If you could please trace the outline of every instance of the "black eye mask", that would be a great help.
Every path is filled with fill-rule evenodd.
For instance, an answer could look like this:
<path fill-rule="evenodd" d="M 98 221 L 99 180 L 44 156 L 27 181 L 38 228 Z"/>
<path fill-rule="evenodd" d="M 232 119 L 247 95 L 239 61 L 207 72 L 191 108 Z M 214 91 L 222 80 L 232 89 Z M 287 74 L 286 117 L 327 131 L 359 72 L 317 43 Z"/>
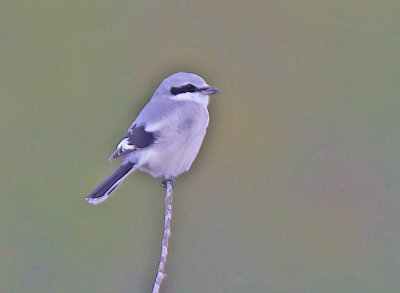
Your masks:
<path fill-rule="evenodd" d="M 179 87 L 171 87 L 170 92 L 172 95 L 176 95 L 188 92 L 196 92 L 200 90 L 195 86 L 191 84 L 187 84 Z"/>

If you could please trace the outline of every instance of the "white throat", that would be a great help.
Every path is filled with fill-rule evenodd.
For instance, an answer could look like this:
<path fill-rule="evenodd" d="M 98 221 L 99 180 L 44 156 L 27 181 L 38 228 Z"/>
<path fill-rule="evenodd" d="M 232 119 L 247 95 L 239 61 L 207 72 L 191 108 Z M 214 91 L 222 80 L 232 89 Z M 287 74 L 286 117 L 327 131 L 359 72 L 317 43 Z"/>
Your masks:
<path fill-rule="evenodd" d="M 209 102 L 209 95 L 203 95 L 199 93 L 192 93 L 188 92 L 190 93 L 184 93 L 170 96 L 170 99 L 177 101 L 187 101 L 196 102 L 206 107 L 208 106 Z"/>

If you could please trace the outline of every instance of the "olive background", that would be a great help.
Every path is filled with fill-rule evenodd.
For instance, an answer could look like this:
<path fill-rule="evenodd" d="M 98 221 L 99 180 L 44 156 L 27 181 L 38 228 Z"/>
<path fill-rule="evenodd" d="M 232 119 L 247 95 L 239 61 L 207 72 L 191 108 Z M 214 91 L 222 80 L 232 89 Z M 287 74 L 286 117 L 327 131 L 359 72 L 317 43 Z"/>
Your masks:
<path fill-rule="evenodd" d="M 131 123 L 163 78 L 177 71 L 195 72 L 220 89 L 221 94 L 211 97 L 210 125 L 202 148 L 190 171 L 177 179 L 173 205 L 172 231 L 167 266 L 168 275 L 161 292 L 398 292 L 400 285 L 400 114 L 400 1 L 394 1 L 127 1 L 5 1 L 0 7 L 0 292 L 150 292 L 158 265 L 163 227 L 164 197 L 161 180 L 139 172 L 132 174 L 108 200 L 97 206 L 88 205 L 83 198 L 119 164 L 107 160 Z"/>

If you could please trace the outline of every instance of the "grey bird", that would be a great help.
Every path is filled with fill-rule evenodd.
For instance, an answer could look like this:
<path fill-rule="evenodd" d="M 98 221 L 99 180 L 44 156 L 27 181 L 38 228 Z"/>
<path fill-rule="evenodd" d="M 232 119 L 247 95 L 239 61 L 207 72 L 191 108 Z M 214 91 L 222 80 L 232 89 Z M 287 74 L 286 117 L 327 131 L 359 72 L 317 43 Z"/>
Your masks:
<path fill-rule="evenodd" d="M 167 180 L 174 182 L 175 178 L 184 172 L 188 171 L 197 155 L 205 135 L 209 120 L 207 107 L 209 103 L 209 96 L 219 92 L 216 87 L 208 85 L 202 77 L 192 73 L 178 72 L 164 79 L 154 93 L 151 99 L 143 108 L 120 142 L 109 160 L 122 159 L 122 164 L 87 196 L 86 200 L 92 204 L 98 204 L 108 198 L 129 174 L 136 170 L 143 171 L 155 177 L 163 176 Z"/>

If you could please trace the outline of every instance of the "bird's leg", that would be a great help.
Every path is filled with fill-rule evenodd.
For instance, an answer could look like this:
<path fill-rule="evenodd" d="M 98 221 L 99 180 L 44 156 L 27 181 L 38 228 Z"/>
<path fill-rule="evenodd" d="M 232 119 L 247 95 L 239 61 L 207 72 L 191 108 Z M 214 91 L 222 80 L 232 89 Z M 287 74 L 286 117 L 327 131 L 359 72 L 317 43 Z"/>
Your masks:
<path fill-rule="evenodd" d="M 168 181 L 171 182 L 173 189 L 175 185 L 175 178 L 171 177 L 172 178 L 165 179 L 163 180 L 161 185 L 162 185 L 163 188 L 166 188 L 167 186 Z"/>

